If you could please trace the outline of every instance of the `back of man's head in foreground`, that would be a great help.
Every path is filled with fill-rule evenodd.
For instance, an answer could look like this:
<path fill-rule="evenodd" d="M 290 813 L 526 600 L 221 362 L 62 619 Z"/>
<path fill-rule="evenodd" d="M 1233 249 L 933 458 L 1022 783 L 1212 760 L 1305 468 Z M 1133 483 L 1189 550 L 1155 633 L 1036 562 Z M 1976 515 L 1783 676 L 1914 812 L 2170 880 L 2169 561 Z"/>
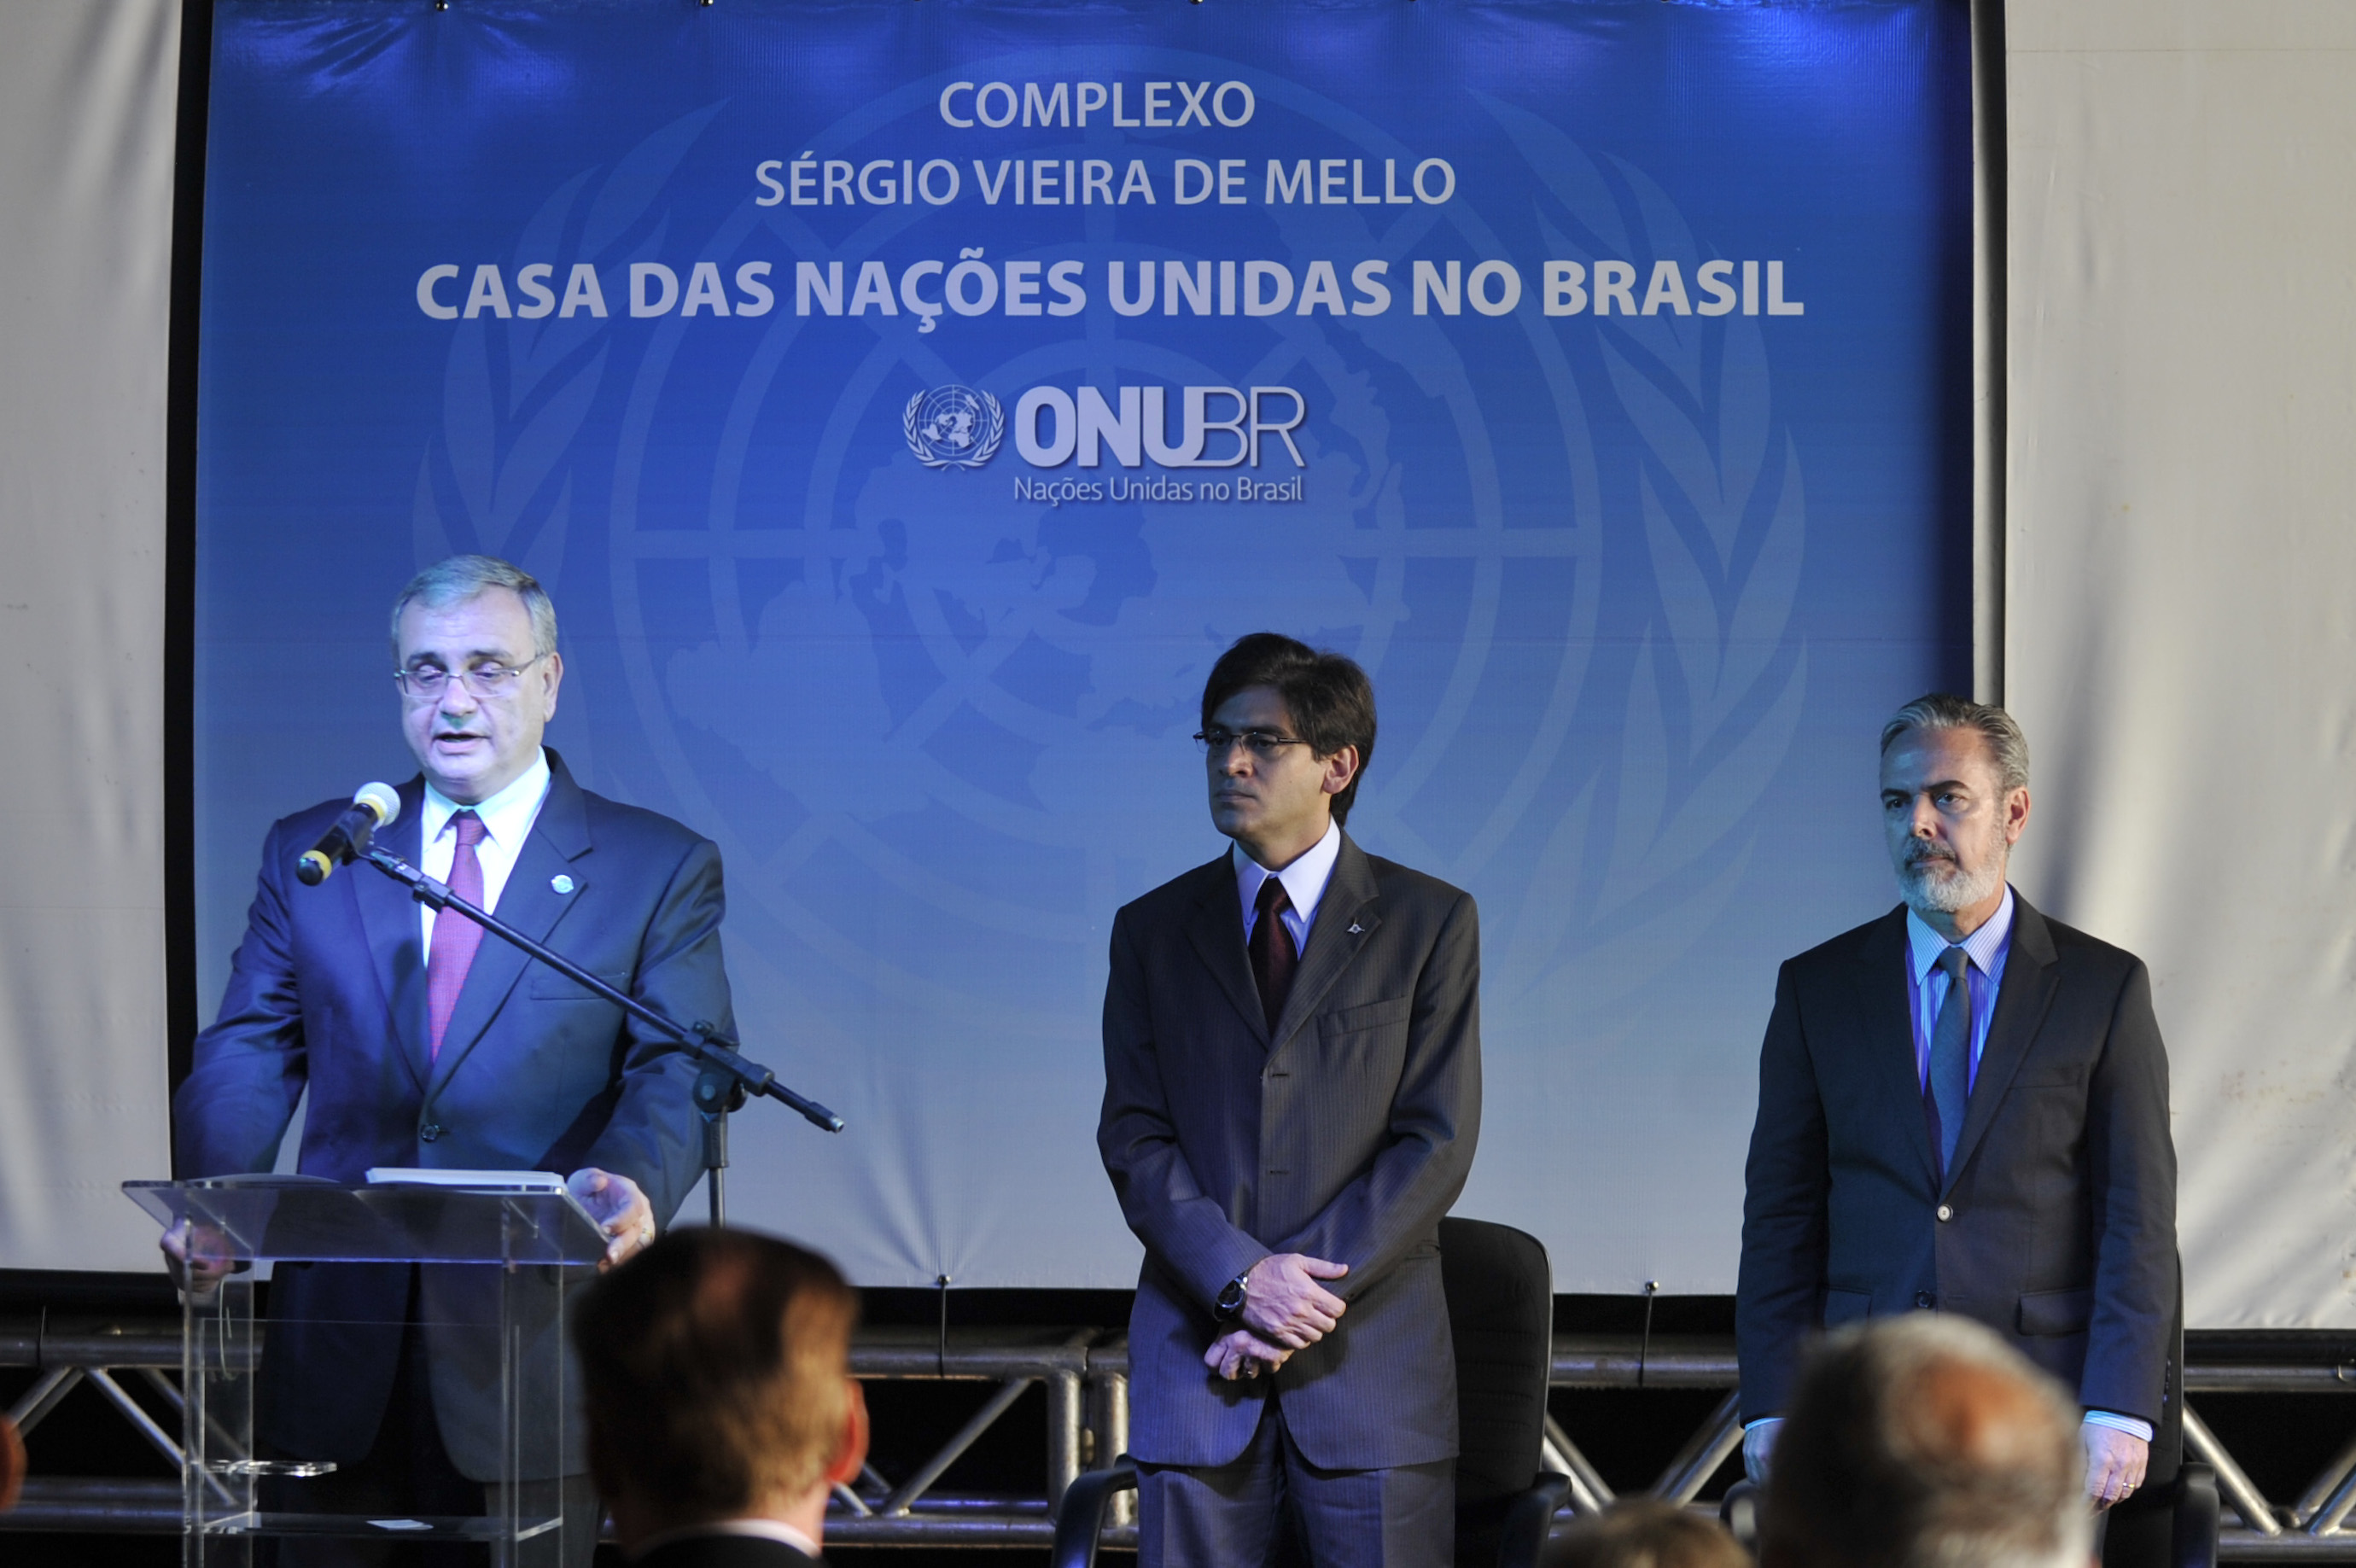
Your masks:
<path fill-rule="evenodd" d="M 857 1468 L 864 1448 L 857 1391 L 848 1376 L 848 1346 L 857 1310 L 855 1296 L 829 1260 L 789 1243 L 740 1230 L 691 1228 L 670 1232 L 584 1291 L 573 1327 L 586 1393 L 590 1466 L 601 1492 L 615 1502 L 617 1528 L 631 1499 L 642 1521 L 655 1529 L 778 1512 L 823 1496 L 834 1471 Z"/>
<path fill-rule="evenodd" d="M 2078 1410 L 2059 1384 L 1977 1323 L 1920 1312 L 1835 1333 L 1810 1355 L 1772 1456 L 1762 1521 L 1761 1560 L 1765 1568 L 2085 1568 L 2091 1556 L 2092 1516 L 2085 1499 Z"/>
<path fill-rule="evenodd" d="M 1601 1513 L 1580 1517 L 1548 1548 L 1543 1568 L 1749 1568 L 1750 1558 L 1730 1531 L 1719 1523 L 1657 1498 L 1633 1497 L 1616 1500 Z"/>

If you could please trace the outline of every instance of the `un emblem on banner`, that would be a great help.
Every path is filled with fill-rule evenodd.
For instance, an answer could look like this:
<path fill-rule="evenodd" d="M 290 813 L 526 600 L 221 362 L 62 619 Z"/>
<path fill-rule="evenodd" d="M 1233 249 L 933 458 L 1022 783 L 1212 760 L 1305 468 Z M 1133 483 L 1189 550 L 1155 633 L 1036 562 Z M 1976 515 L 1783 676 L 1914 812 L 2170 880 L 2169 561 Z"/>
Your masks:
<path fill-rule="evenodd" d="M 904 409 L 903 429 L 910 450 L 926 467 L 937 469 L 950 467 L 977 469 L 987 464 L 997 452 L 1005 432 L 1001 403 L 988 392 L 955 384 L 917 392 Z"/>

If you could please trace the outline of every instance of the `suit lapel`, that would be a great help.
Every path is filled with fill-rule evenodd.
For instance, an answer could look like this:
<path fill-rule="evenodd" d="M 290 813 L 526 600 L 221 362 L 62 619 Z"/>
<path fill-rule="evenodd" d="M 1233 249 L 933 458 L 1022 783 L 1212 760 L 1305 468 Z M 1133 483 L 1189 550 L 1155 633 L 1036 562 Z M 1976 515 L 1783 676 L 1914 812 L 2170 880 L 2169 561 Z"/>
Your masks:
<path fill-rule="evenodd" d="M 356 866 L 346 869 L 390 1019 L 393 1050 L 422 1092 L 431 1071 L 426 1044 L 426 998 L 420 907 L 402 886 L 375 870 Z M 379 839 L 385 848 L 414 865 L 421 856 L 423 784 L 415 778 L 401 789 L 402 814 Z"/>
<path fill-rule="evenodd" d="M 1186 925 L 1188 939 L 1223 991 L 1264 1048 L 1268 1043 L 1268 1029 L 1244 942 L 1240 901 L 1231 859 L 1225 855 L 1193 873 L 1200 884 Z"/>
<path fill-rule="evenodd" d="M 552 750 L 548 752 L 552 773 L 548 795 L 504 886 L 495 913 L 505 923 L 545 944 L 565 913 L 577 904 L 588 882 L 571 864 L 591 849 L 582 794 Z M 479 1042 L 525 970 L 538 962 L 487 931 L 470 965 L 433 1070 L 429 1092 L 437 1094 Z M 574 888 L 568 893 L 557 893 L 551 882 L 560 873 L 570 873 Z"/>
<path fill-rule="evenodd" d="M 2014 921 L 2005 973 L 1947 1179 L 1949 1187 L 1967 1162 L 1992 1121 L 2010 1083 L 2035 1040 L 2059 983 L 2051 934 L 2042 916 L 2016 893 Z"/>
<path fill-rule="evenodd" d="M 1858 994 L 1863 1025 L 1858 1036 L 1866 1042 L 1871 1075 L 1881 1086 L 1890 1104 L 1887 1113 L 1902 1130 L 1901 1136 L 1919 1157 L 1926 1189 L 1936 1187 L 1937 1161 L 1926 1124 L 1909 997 L 1906 966 L 1910 961 L 1905 909 L 1902 905 L 1872 928 L 1865 942 Z"/>
<path fill-rule="evenodd" d="M 1378 923 L 1376 887 L 1367 857 L 1345 834 L 1310 933 L 1310 938 L 1273 1036 L 1272 1050 L 1280 1050 L 1313 1014 Z"/>

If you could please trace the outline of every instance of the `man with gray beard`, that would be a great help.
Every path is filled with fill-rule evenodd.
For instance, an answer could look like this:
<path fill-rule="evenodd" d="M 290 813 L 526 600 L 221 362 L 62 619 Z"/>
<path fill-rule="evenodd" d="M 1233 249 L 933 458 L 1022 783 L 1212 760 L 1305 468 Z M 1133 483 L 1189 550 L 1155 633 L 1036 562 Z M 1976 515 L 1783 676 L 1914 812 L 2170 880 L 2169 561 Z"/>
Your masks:
<path fill-rule="evenodd" d="M 1762 1053 L 1759 1111 L 1749 1156 L 1737 1317 L 1747 1467 L 1763 1479 L 1805 1342 L 1825 1328 L 1917 1309 L 1976 1318 L 2063 1382 L 2079 1401 L 2089 1499 L 2105 1509 L 2145 1488 L 2148 1508 L 2174 1477 L 2181 1443 L 2170 1371 L 2179 1290 L 2166 1059 L 2144 965 L 2132 955 L 2042 915 L 2006 882 L 2008 856 L 2031 816 L 2026 740 L 2002 709 L 1933 694 L 1901 708 L 1881 732 L 1880 794 L 1884 830 L 1904 904 L 1783 965 Z M 2107 1531 L 2111 1568 L 2165 1559 L 2166 1514 L 2132 1507 Z"/>

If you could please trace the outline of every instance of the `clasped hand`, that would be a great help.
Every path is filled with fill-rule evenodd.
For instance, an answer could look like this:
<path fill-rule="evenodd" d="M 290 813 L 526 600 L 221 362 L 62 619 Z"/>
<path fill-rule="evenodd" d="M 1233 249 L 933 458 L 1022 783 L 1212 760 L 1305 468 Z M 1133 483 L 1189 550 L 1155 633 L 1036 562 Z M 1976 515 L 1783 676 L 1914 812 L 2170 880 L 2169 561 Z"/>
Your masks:
<path fill-rule="evenodd" d="M 1293 1352 L 1313 1344 L 1336 1327 L 1348 1304 L 1318 1282 L 1343 1278 L 1349 1266 L 1297 1253 L 1266 1256 L 1246 1275 L 1242 1326 L 1219 1338 L 1205 1350 L 1204 1363 L 1224 1380 L 1254 1377 L 1280 1367 Z"/>

